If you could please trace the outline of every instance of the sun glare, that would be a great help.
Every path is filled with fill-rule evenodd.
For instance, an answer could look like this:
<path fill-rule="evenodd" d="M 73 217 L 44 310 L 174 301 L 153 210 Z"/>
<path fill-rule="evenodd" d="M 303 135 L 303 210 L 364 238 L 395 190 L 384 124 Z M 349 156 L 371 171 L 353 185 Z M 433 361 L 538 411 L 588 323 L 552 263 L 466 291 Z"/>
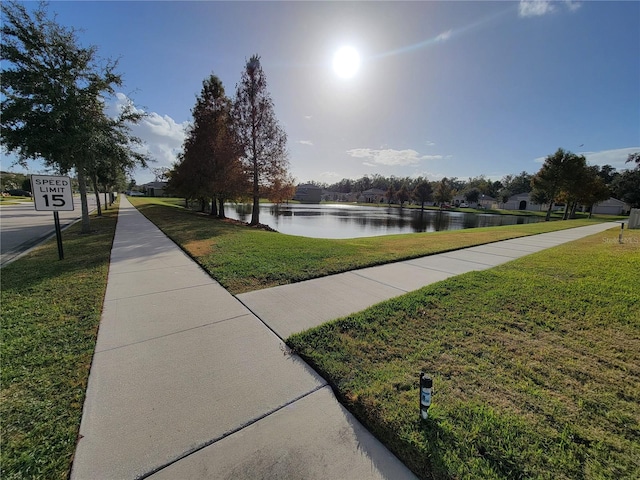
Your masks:
<path fill-rule="evenodd" d="M 343 78 L 351 78 L 356 74 L 360 66 L 360 62 L 361 62 L 359 53 L 352 47 L 345 46 L 339 49 L 335 54 L 333 58 L 333 71 L 339 76 Z"/>

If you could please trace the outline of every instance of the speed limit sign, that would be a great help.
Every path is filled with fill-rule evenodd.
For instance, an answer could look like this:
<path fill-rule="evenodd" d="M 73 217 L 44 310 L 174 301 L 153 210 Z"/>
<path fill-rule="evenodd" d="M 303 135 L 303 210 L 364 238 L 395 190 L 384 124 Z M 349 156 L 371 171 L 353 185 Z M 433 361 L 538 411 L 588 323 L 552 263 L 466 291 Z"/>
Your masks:
<path fill-rule="evenodd" d="M 72 189 L 70 178 L 65 176 L 53 176 L 31 175 L 32 193 L 36 210 L 41 211 L 73 211 L 74 207 Z"/>

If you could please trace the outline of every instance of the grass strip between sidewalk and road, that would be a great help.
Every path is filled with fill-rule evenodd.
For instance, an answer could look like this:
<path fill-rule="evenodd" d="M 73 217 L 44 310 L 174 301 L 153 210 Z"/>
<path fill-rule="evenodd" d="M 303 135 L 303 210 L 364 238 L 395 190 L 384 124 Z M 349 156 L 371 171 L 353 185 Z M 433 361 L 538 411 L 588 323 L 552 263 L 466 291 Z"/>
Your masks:
<path fill-rule="evenodd" d="M 1 299 L 2 311 L 2 384 L 0 409 L 2 437 L 0 477 L 4 480 L 29 478 L 64 479 L 68 477 L 79 429 L 87 384 L 107 282 L 110 255 L 117 219 L 117 207 L 105 210 L 102 217 L 91 216 L 91 234 L 81 234 L 79 223 L 63 231 L 64 260 L 59 262 L 56 239 L 51 239 L 16 261 L 3 267 L 0 272 L 2 279 Z"/>
<path fill-rule="evenodd" d="M 640 231 L 625 231 L 624 243 L 618 244 L 618 229 L 611 230 L 539 252 L 491 269 L 457 276 L 289 338 L 287 344 L 330 382 L 342 402 L 418 476 L 425 479 L 640 479 Z M 419 373 L 422 369 L 434 378 L 434 397 L 427 422 L 419 420 Z"/>
<path fill-rule="evenodd" d="M 141 197 L 129 197 L 130 202 L 142 213 L 191 256 L 216 280 L 225 288 L 234 294 L 296 282 L 371 266 L 423 256 L 501 240 L 554 231 L 591 224 L 598 221 L 585 219 L 505 226 L 477 228 L 453 231 L 405 234 L 349 239 L 323 239 L 294 236 L 252 228 L 234 221 L 224 221 L 188 210 L 177 204 L 185 201 L 176 199 Z"/>

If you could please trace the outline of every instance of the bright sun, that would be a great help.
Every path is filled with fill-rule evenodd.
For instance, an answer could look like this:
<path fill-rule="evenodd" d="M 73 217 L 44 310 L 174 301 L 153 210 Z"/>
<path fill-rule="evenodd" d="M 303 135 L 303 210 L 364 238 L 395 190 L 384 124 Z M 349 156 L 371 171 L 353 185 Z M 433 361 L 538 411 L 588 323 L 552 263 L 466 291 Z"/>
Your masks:
<path fill-rule="evenodd" d="M 337 75 L 343 78 L 351 78 L 357 73 L 361 62 L 359 53 L 352 47 L 345 46 L 339 49 L 335 54 L 333 58 L 333 69 Z"/>

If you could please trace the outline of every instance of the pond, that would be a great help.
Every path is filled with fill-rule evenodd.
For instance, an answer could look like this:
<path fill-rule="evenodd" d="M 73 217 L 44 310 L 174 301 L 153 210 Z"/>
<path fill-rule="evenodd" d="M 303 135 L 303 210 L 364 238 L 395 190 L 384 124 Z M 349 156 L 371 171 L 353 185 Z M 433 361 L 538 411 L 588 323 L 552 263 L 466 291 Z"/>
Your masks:
<path fill-rule="evenodd" d="M 290 204 L 286 205 L 260 204 L 260 223 L 268 225 L 281 233 L 316 238 L 329 238 L 334 239 L 378 236 L 383 235 L 463 229 L 481 227 L 542 222 L 544 217 L 529 217 L 506 215 L 466 213 L 462 212 L 426 210 L 422 213 L 420 209 L 392 207 L 373 207 L 344 204 Z M 228 204 L 225 211 L 227 217 L 249 223 L 251 217 L 251 204 Z"/>

